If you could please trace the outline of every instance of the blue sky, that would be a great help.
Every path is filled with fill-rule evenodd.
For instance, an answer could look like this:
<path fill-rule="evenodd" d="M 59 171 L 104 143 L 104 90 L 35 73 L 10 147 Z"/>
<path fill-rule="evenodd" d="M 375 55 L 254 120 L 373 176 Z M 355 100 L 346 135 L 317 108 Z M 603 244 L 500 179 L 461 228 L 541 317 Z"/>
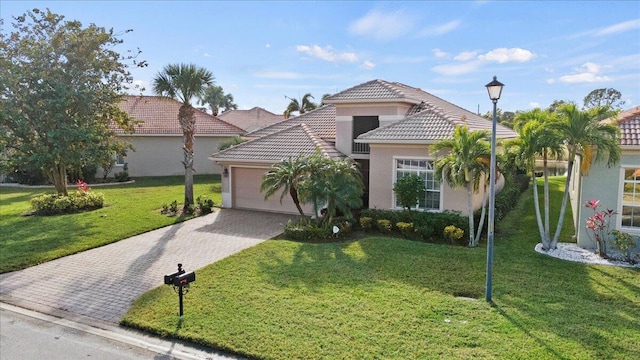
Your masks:
<path fill-rule="evenodd" d="M 492 107 L 484 86 L 495 76 L 506 85 L 498 106 L 506 111 L 527 110 L 537 106 L 546 107 L 554 100 L 572 100 L 580 104 L 589 91 L 599 88 L 614 88 L 622 93 L 626 109 L 640 105 L 640 1 L 551 1 L 547 2 L 497 1 L 317 2 L 119 1 L 4 1 L 0 2 L 0 15 L 5 21 L 2 32 L 10 30 L 11 18 L 33 8 L 45 8 L 86 25 L 92 23 L 119 31 L 135 30 L 122 36 L 124 43 L 120 50 L 141 48 L 141 58 L 149 62 L 148 68 L 133 70 L 134 80 L 150 92 L 153 76 L 169 63 L 192 63 L 213 71 L 217 84 L 232 94 L 241 110 L 259 106 L 275 113 L 282 113 L 289 101 L 285 97 L 300 97 L 309 91 L 319 100 L 323 94 L 336 92 L 373 79 L 396 81 L 422 89 L 474 112 L 486 113 Z"/>

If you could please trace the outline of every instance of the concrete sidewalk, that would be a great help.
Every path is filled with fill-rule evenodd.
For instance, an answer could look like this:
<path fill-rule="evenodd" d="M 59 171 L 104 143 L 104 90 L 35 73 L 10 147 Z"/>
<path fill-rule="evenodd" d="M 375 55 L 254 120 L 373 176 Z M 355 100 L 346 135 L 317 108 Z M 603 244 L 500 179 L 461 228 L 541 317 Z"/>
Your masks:
<path fill-rule="evenodd" d="M 211 214 L 149 232 L 105 246 L 62 258 L 19 271 L 0 275 L 0 300 L 22 307 L 58 316 L 58 311 L 87 319 L 116 324 L 127 311 L 133 301 L 146 291 L 163 284 L 163 275 L 176 272 L 178 263 L 182 263 L 185 271 L 191 271 L 217 261 L 275 236 L 282 232 L 287 221 L 296 216 L 230 209 L 223 209 Z"/>

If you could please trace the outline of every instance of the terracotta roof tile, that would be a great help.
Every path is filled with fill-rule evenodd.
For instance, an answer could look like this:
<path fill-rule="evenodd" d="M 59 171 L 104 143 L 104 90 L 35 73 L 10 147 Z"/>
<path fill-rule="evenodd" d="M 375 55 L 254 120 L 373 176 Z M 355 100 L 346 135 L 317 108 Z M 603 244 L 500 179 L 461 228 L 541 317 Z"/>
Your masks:
<path fill-rule="evenodd" d="M 321 139 L 333 140 L 336 136 L 336 111 L 334 105 L 324 105 L 314 110 L 298 116 L 284 120 L 280 122 L 246 134 L 247 137 L 259 137 L 281 131 L 295 124 L 299 124 L 304 123 L 310 127 Z"/>
<path fill-rule="evenodd" d="M 156 96 L 138 96 L 126 95 L 118 105 L 120 109 L 128 113 L 130 117 L 140 122 L 139 124 L 135 125 L 135 134 L 172 135 L 183 135 L 177 117 L 178 111 L 182 103 L 174 99 Z M 196 109 L 195 113 L 196 119 L 196 135 L 239 135 L 244 133 L 243 130 L 218 118 L 200 110 Z M 117 127 L 113 129 L 117 133 L 122 134 L 125 132 Z"/>
<path fill-rule="evenodd" d="M 280 115 L 277 115 L 259 107 L 255 107 L 249 110 L 230 110 L 218 115 L 219 118 L 248 132 L 255 131 L 259 129 L 282 121 L 284 116 Z"/>
<path fill-rule="evenodd" d="M 640 106 L 624 111 L 618 114 L 617 118 L 604 120 L 604 122 L 610 123 L 615 122 L 621 131 L 619 142 L 620 146 L 636 146 L 640 145 Z"/>
<path fill-rule="evenodd" d="M 237 145 L 213 154 L 209 158 L 214 161 L 237 160 L 273 163 L 291 157 L 296 157 L 300 155 L 312 155 L 319 146 L 324 155 L 333 158 L 343 157 L 344 155 L 337 151 L 333 145 L 325 141 L 318 136 L 311 127 L 304 123 L 299 124 L 294 124 L 278 132 L 273 133 Z"/>

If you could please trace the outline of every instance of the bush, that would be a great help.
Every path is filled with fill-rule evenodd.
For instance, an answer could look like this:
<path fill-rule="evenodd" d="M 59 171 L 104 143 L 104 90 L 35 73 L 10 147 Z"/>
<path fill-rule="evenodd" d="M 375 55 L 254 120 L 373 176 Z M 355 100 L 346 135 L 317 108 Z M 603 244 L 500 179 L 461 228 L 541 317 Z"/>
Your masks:
<path fill-rule="evenodd" d="M 104 205 L 104 194 L 98 193 L 77 191 L 66 196 L 61 196 L 57 194 L 46 194 L 35 197 L 31 199 L 31 204 L 35 214 L 40 215 L 52 215 L 65 214 L 91 210 L 102 208 Z"/>
<path fill-rule="evenodd" d="M 115 174 L 114 177 L 118 182 L 125 182 L 130 180 L 130 178 L 128 172 L 128 163 L 125 163 L 123 167 L 123 171 Z"/>
<path fill-rule="evenodd" d="M 396 224 L 396 227 L 401 234 L 406 238 L 413 238 L 416 234 L 413 223 L 400 222 Z"/>
<path fill-rule="evenodd" d="M 361 227 L 365 230 L 370 229 L 375 225 L 378 230 L 388 233 L 394 231 L 403 232 L 398 228 L 398 224 L 403 223 L 413 224 L 413 232 L 412 237 L 417 237 L 424 241 L 446 243 L 446 239 L 444 235 L 444 228 L 451 225 L 463 230 L 465 233 L 468 232 L 468 218 L 460 216 L 459 212 L 446 211 L 442 212 L 413 212 L 390 210 L 367 209 L 362 211 L 362 216 L 359 221 Z M 384 225 L 384 230 L 380 230 L 380 220 L 385 220 L 389 222 L 389 231 Z M 395 223 L 395 228 L 390 225 Z"/>
<path fill-rule="evenodd" d="M 331 227 L 325 226 L 319 226 L 313 221 L 306 219 L 302 219 L 297 221 L 289 220 L 285 227 L 284 234 L 285 238 L 297 241 L 309 241 L 327 239 L 331 237 L 332 233 Z"/>
<path fill-rule="evenodd" d="M 213 212 L 213 208 L 215 205 L 214 201 L 211 199 L 203 196 L 199 196 L 196 198 L 196 202 L 198 205 L 199 210 L 201 215 L 208 214 L 212 212 Z"/>
<path fill-rule="evenodd" d="M 445 226 L 443 234 L 445 238 L 451 245 L 458 245 L 460 244 L 460 240 L 462 239 L 464 235 L 464 231 L 461 229 L 453 225 L 450 225 L 446 227 Z"/>
<path fill-rule="evenodd" d="M 373 228 L 373 219 L 370 217 L 362 216 L 364 217 L 360 217 L 359 222 L 360 227 L 365 231 L 371 231 Z"/>
<path fill-rule="evenodd" d="M 386 219 L 379 219 L 381 220 L 377 220 L 377 228 L 380 232 L 385 233 L 387 234 L 392 232 L 393 229 L 392 228 L 391 221 Z"/>

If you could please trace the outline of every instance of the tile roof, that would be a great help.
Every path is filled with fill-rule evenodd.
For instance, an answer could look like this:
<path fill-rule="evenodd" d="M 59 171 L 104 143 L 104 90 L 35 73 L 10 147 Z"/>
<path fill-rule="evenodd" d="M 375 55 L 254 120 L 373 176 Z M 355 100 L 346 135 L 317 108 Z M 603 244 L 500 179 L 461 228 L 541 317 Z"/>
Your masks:
<path fill-rule="evenodd" d="M 208 158 L 213 161 L 238 160 L 254 162 L 274 163 L 290 157 L 296 157 L 300 155 L 310 155 L 314 153 L 319 146 L 323 155 L 333 158 L 345 157 L 344 155 L 335 149 L 333 145 L 323 140 L 314 131 L 311 127 L 304 123 L 300 123 L 291 125 L 283 130 L 260 137 L 234 146 L 213 154 Z"/>
<path fill-rule="evenodd" d="M 285 120 L 280 122 L 249 133 L 245 134 L 246 137 L 260 137 L 278 132 L 295 124 L 299 124 L 303 123 L 309 126 L 321 139 L 332 140 L 336 138 L 336 111 L 334 105 L 324 105 L 314 110 Z"/>
<path fill-rule="evenodd" d="M 323 99 L 324 103 L 339 103 L 359 101 L 371 102 L 374 101 L 399 101 L 419 103 L 423 100 L 425 92 L 417 88 L 410 87 L 400 83 L 395 82 L 393 83 L 378 79 L 376 79 L 347 89 Z"/>
<path fill-rule="evenodd" d="M 491 131 L 492 123 L 491 121 L 475 114 L 463 110 L 452 104 L 446 105 L 444 109 L 432 104 L 423 104 L 423 110 L 408 116 L 402 120 L 373 130 L 359 136 L 358 139 L 364 142 L 373 142 L 398 141 L 411 142 L 434 141 L 452 137 L 456 126 L 466 125 L 470 131 L 481 130 Z M 497 123 L 496 128 L 496 138 L 515 138 L 519 135 L 511 129 Z"/>
<path fill-rule="evenodd" d="M 610 123 L 615 122 L 621 131 L 619 140 L 619 144 L 623 146 L 636 146 L 640 145 L 640 106 L 624 111 L 618 114 L 617 118 L 609 119 L 603 121 Z"/>
<path fill-rule="evenodd" d="M 218 115 L 219 118 L 248 132 L 257 130 L 266 126 L 274 124 L 283 120 L 283 116 L 272 113 L 260 107 L 255 107 L 249 110 L 234 110 L 226 111 Z"/>
<path fill-rule="evenodd" d="M 140 123 L 134 126 L 135 130 L 134 134 L 173 135 L 183 135 L 177 117 L 178 111 L 182 103 L 174 99 L 156 96 L 140 96 L 126 95 L 118 105 L 120 109 L 128 113 L 130 117 L 140 122 Z M 196 136 L 201 135 L 239 135 L 244 133 L 243 130 L 203 111 L 196 109 L 195 113 L 196 119 Z M 114 131 L 119 134 L 124 134 L 124 131 L 115 126 Z"/>

